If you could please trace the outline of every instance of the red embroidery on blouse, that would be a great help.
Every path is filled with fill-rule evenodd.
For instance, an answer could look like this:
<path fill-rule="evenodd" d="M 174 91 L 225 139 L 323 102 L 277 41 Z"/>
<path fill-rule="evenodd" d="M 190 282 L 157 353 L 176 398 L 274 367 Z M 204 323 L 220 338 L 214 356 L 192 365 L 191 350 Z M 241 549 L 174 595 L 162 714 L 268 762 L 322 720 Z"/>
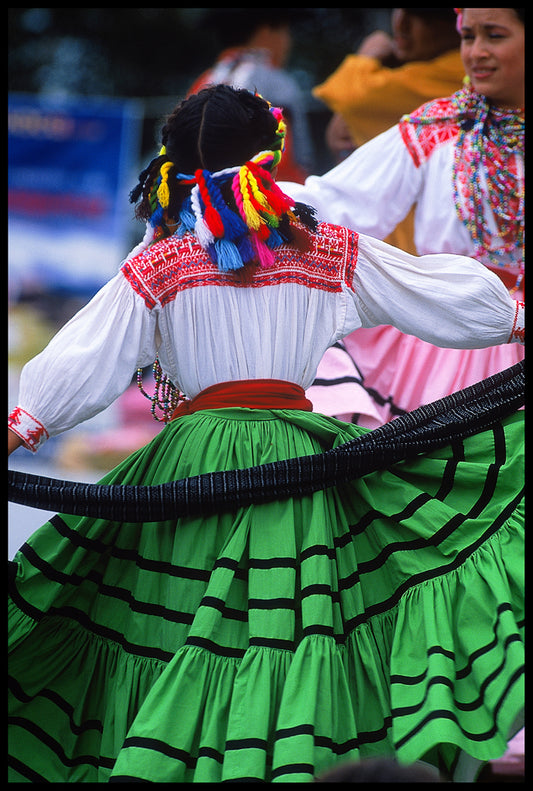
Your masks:
<path fill-rule="evenodd" d="M 15 407 L 10 414 L 8 420 L 8 425 L 24 442 L 32 450 L 36 449 L 45 435 L 48 439 L 48 433 L 43 425 L 31 415 L 20 407 Z M 32 425 L 32 428 L 24 427 L 24 423 Z"/>
<path fill-rule="evenodd" d="M 313 248 L 308 252 L 301 252 L 287 244 L 277 248 L 275 264 L 267 268 L 258 268 L 250 281 L 240 281 L 231 273 L 220 272 L 193 236 L 188 234 L 181 238 L 175 236 L 162 240 L 123 264 L 121 270 L 134 290 L 143 298 L 148 308 L 152 309 L 157 304 L 164 305 L 174 300 L 179 292 L 195 287 L 210 286 L 252 287 L 257 288 L 285 283 L 293 283 L 329 292 L 341 292 L 343 283 L 351 288 L 357 262 L 358 244 L 358 234 L 344 227 L 321 223 L 313 237 Z"/>
<path fill-rule="evenodd" d="M 20 425 L 21 421 L 21 418 L 23 410 L 19 407 L 16 407 L 11 413 L 9 417 L 9 421 L 14 425 Z"/>
<path fill-rule="evenodd" d="M 456 120 L 450 119 L 450 114 L 456 111 L 449 98 L 443 98 L 426 103 L 410 114 L 408 118 L 419 118 L 427 115 L 432 118 L 432 123 L 412 123 L 406 118 L 401 120 L 399 124 L 400 133 L 416 167 L 420 167 L 436 149 L 448 141 L 457 137 L 459 133 L 459 126 Z"/>
<path fill-rule="evenodd" d="M 512 330 L 507 343 L 517 341 L 521 343 L 525 343 L 525 330 L 524 315 L 525 303 L 521 301 L 516 301 L 516 306 Z"/>

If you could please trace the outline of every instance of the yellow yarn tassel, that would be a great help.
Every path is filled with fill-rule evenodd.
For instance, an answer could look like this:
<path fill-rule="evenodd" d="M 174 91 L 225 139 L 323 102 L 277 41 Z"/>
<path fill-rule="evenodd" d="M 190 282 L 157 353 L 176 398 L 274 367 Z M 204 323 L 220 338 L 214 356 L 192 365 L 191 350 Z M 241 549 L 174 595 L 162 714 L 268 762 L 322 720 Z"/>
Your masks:
<path fill-rule="evenodd" d="M 157 198 L 162 208 L 167 208 L 169 204 L 170 194 L 168 184 L 168 171 L 175 165 L 171 162 L 166 162 L 161 167 L 160 172 L 162 180 L 157 191 Z"/>
<path fill-rule="evenodd" d="M 244 165 L 239 172 L 239 181 L 243 204 L 243 209 L 245 216 L 245 221 L 248 227 L 255 230 L 258 230 L 261 224 L 261 219 L 248 197 L 249 188 L 249 179 L 251 175 L 249 169 Z"/>
<path fill-rule="evenodd" d="M 261 191 L 258 183 L 256 177 L 250 174 L 249 182 L 253 196 L 258 203 L 264 208 L 267 213 L 272 213 L 266 198 Z"/>

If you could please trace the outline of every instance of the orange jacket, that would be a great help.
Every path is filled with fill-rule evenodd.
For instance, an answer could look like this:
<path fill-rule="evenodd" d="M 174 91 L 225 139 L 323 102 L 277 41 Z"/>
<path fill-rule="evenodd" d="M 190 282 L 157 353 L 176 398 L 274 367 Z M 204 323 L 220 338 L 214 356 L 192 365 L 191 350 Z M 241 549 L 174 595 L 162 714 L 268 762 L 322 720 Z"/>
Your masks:
<path fill-rule="evenodd" d="M 313 94 L 331 109 L 343 117 L 349 129 L 355 145 L 359 146 L 397 123 L 402 115 L 416 109 L 428 100 L 451 95 L 463 85 L 464 69 L 458 49 L 449 51 L 429 61 L 414 61 L 396 68 L 386 68 L 375 58 L 357 54 L 348 55 L 333 74 L 324 82 L 313 89 Z"/>

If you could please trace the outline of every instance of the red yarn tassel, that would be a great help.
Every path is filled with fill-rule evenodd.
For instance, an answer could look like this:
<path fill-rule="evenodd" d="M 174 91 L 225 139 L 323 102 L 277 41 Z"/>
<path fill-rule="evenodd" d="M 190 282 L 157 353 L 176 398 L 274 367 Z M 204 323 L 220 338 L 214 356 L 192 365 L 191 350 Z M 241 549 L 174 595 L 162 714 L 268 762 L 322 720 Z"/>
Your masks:
<path fill-rule="evenodd" d="M 221 238 L 225 235 L 225 231 L 223 223 L 219 213 L 211 204 L 208 204 L 205 209 L 203 216 L 204 221 L 211 232 L 216 238 Z"/>

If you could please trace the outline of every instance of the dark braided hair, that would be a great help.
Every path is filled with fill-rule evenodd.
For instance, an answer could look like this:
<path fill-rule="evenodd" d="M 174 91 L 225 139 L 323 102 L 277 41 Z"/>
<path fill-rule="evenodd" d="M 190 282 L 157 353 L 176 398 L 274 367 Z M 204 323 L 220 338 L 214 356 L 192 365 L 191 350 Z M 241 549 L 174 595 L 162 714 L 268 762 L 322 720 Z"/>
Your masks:
<path fill-rule="evenodd" d="M 135 213 L 137 218 L 151 222 L 158 229 L 157 238 L 171 234 L 167 224 L 182 223 L 186 230 L 192 230 L 191 191 L 197 184 L 201 185 L 202 208 L 207 225 L 216 229 L 224 227 L 224 232 L 217 235 L 237 244 L 242 236 L 259 229 L 243 225 L 250 217 L 244 215 L 235 186 L 228 176 L 220 173 L 226 169 L 250 165 L 254 181 L 268 196 L 268 210 L 260 216 L 260 242 L 266 240 L 270 247 L 301 237 L 290 224 L 291 218 L 314 230 L 316 226 L 313 209 L 295 203 L 281 192 L 272 181 L 271 175 L 281 157 L 284 143 L 284 122 L 280 111 L 257 94 L 225 85 L 215 85 L 200 91 L 181 102 L 168 117 L 162 129 L 162 150 L 139 176 L 139 182 L 130 195 L 130 201 L 137 204 Z M 241 262 L 235 261 L 226 268 L 238 268 L 253 257 L 240 245 Z M 214 248 L 206 243 L 206 248 L 212 256 Z M 233 218 L 226 212 L 226 206 L 235 214 Z M 266 155 L 257 160 L 262 151 Z M 162 180 L 165 186 L 160 194 Z M 220 215 L 213 220 L 214 212 Z"/>

